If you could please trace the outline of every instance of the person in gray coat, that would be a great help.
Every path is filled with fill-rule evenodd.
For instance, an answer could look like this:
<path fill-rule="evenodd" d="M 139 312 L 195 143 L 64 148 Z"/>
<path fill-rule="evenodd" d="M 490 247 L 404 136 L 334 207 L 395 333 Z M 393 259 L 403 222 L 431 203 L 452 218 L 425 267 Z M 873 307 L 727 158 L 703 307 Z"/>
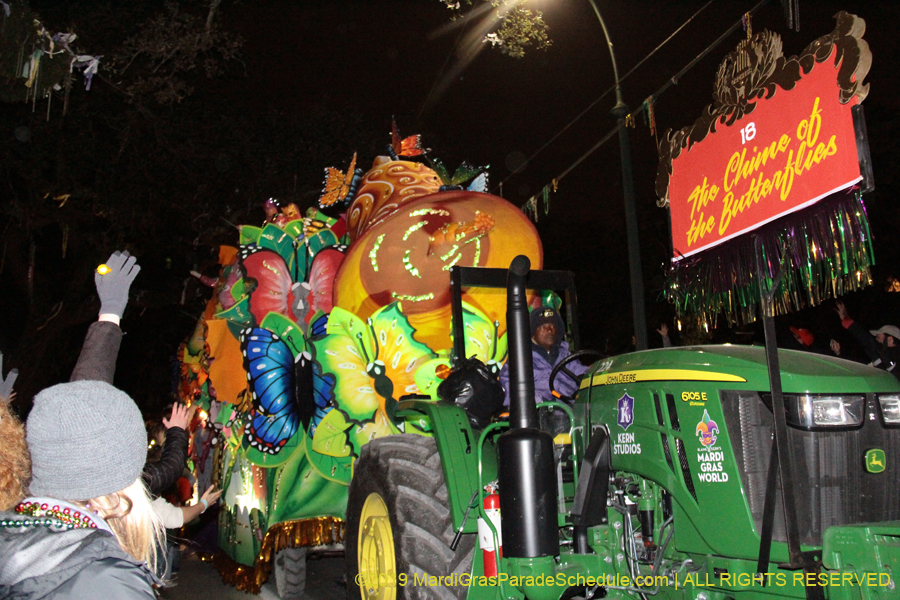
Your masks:
<path fill-rule="evenodd" d="M 26 436 L 32 464 L 31 496 L 18 503 L 13 510 L 0 513 L 0 598 L 92 600 L 102 598 L 155 600 L 153 585 L 162 583 L 156 576 L 156 546 L 162 543 L 164 533 L 141 479 L 147 448 L 143 419 L 131 397 L 107 383 L 98 381 L 77 381 L 53 386 L 37 394 L 26 424 Z"/>
<path fill-rule="evenodd" d="M 92 599 L 96 598 L 155 599 L 153 586 L 163 583 L 153 574 L 157 564 L 156 548 L 164 538 L 163 528 L 151 505 L 142 477 L 147 451 L 143 418 L 131 397 L 111 385 L 121 332 L 117 326 L 126 305 L 130 285 L 140 268 L 127 253 L 116 253 L 98 271 L 97 289 L 101 299 L 100 319 L 90 331 L 108 333 L 111 327 L 117 335 L 88 336 L 72 382 L 50 387 L 37 395 L 27 422 L 25 437 L 18 451 L 27 466 L 27 453 L 31 454 L 29 497 L 22 499 L 24 484 L 0 513 L 0 599 Z M 9 440 L 4 441 L 4 449 L 12 448 Z"/>

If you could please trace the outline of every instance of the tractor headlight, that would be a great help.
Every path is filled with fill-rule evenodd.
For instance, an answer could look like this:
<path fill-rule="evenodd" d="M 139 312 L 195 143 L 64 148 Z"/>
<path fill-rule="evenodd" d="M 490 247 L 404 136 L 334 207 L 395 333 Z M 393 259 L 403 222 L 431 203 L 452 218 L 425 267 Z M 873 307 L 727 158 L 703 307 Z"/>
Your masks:
<path fill-rule="evenodd" d="M 882 416 L 885 423 L 891 425 L 896 425 L 900 424 L 900 395 L 880 395 L 879 400 L 881 407 Z"/>
<path fill-rule="evenodd" d="M 830 396 L 808 395 L 785 395 L 785 401 L 787 412 L 787 419 L 791 424 L 807 429 L 826 427 L 853 427 L 858 426 L 862 423 L 865 400 L 864 396 Z M 900 398 L 898 398 L 898 407 L 900 407 Z"/>

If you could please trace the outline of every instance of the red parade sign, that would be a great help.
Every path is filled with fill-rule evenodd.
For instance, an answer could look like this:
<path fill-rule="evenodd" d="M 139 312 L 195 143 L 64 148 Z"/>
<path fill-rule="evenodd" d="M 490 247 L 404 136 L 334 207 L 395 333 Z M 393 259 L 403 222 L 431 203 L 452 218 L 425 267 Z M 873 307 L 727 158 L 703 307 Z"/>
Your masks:
<path fill-rule="evenodd" d="M 754 110 L 728 126 L 721 123 L 701 141 L 691 145 L 673 159 L 669 187 L 674 260 L 689 256 L 747 232 L 784 215 L 804 208 L 861 180 L 851 108 L 859 101 L 855 95 L 845 104 L 841 104 L 837 79 L 840 64 L 818 63 L 789 90 L 778 88 L 771 98 L 758 100 Z"/>

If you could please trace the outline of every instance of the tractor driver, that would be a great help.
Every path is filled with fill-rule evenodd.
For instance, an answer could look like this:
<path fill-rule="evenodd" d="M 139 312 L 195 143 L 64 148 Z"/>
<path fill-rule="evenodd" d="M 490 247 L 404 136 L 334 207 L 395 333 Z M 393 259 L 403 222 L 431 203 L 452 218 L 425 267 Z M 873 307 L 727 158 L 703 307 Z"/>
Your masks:
<path fill-rule="evenodd" d="M 530 320 L 532 337 L 532 355 L 534 371 L 535 399 L 536 403 L 561 399 L 552 396 L 549 384 L 550 375 L 554 367 L 570 355 L 569 344 L 563 340 L 564 324 L 558 311 L 551 307 L 541 306 L 531 312 Z M 568 430 L 567 417 L 562 411 L 558 410 L 552 413 L 541 411 L 540 419 L 542 428 L 556 434 Z M 573 396 L 577 390 L 577 383 L 564 374 L 557 377 L 554 383 L 558 393 L 563 396 Z M 508 360 L 500 372 L 499 378 L 505 392 L 504 406 L 508 407 L 510 402 L 509 393 L 509 365 Z M 575 360 L 566 367 L 578 376 L 582 375 L 590 368 Z"/>

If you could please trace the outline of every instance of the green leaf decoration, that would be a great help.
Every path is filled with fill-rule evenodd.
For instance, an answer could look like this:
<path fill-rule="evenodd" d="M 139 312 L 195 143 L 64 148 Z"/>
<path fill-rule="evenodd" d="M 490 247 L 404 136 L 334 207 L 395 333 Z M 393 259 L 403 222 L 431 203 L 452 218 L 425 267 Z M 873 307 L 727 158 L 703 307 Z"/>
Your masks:
<path fill-rule="evenodd" d="M 266 329 L 280 336 L 287 344 L 290 348 L 295 359 L 306 349 L 306 341 L 302 331 L 297 323 L 282 314 L 273 312 L 269 312 L 260 324 L 261 328 Z"/>
<path fill-rule="evenodd" d="M 266 468 L 279 466 L 290 460 L 296 452 L 305 452 L 305 445 L 302 443 L 305 437 L 305 432 L 302 427 L 298 427 L 298 429 L 277 454 L 273 455 L 269 453 L 261 451 L 251 446 L 247 435 L 243 436 L 242 446 L 245 452 L 247 460 L 255 465 Z"/>
<path fill-rule="evenodd" d="M 396 434 L 400 432 L 390 421 L 384 412 L 377 411 L 372 421 L 361 425 L 352 427 L 348 432 L 348 436 L 351 444 L 357 456 L 362 446 L 374 439 Z"/>
<path fill-rule="evenodd" d="M 350 448 L 347 442 L 346 435 L 344 435 L 342 444 L 348 451 L 347 456 L 336 457 L 320 453 L 312 449 L 314 440 L 308 436 L 305 437 L 306 452 L 308 460 L 314 471 L 327 480 L 345 485 L 349 485 L 352 474 L 352 468 L 355 457 L 349 453 Z M 317 427 L 317 434 L 319 430 Z"/>
<path fill-rule="evenodd" d="M 210 383 L 208 378 L 202 386 L 200 390 L 201 392 L 199 397 L 194 400 L 192 404 L 203 410 L 208 411 L 210 407 L 211 401 L 211 397 L 209 394 L 209 387 Z"/>
<path fill-rule="evenodd" d="M 450 183 L 452 185 L 460 185 L 470 180 L 485 170 L 486 167 L 474 167 L 463 161 L 453 174 Z"/>
<path fill-rule="evenodd" d="M 330 230 L 322 230 L 306 238 L 306 244 L 308 245 L 310 254 L 313 257 L 322 249 L 326 247 L 338 244 L 339 240 L 335 233 Z"/>
<path fill-rule="evenodd" d="M 360 350 L 361 344 L 354 343 L 354 339 L 341 333 L 330 333 L 322 338 L 311 341 L 323 373 L 332 373 L 335 378 L 335 387 L 333 391 L 336 405 L 340 407 L 346 416 L 353 421 L 362 422 L 371 419 L 381 404 L 374 388 L 374 383 L 366 371 L 366 366 L 371 360 L 364 359 L 365 354 Z M 332 320 L 339 309 L 335 308 L 330 317 L 328 329 L 331 330 Z M 369 356 L 373 356 L 370 349 Z"/>
<path fill-rule="evenodd" d="M 321 222 L 324 228 L 330 228 L 338 222 L 338 219 L 327 215 L 314 206 L 307 209 L 307 218 Z"/>
<path fill-rule="evenodd" d="M 432 168 L 437 174 L 443 185 L 450 186 L 459 186 L 475 177 L 486 170 L 488 167 L 475 167 L 464 161 L 457 168 L 451 176 L 445 165 L 438 159 L 426 155 L 426 158 L 429 162 Z"/>
<path fill-rule="evenodd" d="M 363 367 L 375 360 L 375 341 L 371 329 L 357 316 L 339 307 L 334 307 L 330 314 L 326 329 L 328 336 L 339 336 L 345 338 L 343 341 L 352 345 L 355 350 L 345 348 L 338 353 L 350 352 Z M 325 355 L 334 356 L 326 350 Z"/>
<path fill-rule="evenodd" d="M 323 419 L 316 428 L 311 444 L 311 449 L 316 453 L 327 456 L 340 458 L 351 456 L 352 450 L 348 443 L 347 431 L 353 426 L 347 422 L 344 415 L 340 411 L 331 410 Z"/>
<path fill-rule="evenodd" d="M 415 330 L 402 312 L 400 302 L 394 302 L 378 310 L 372 315 L 370 328 L 376 344 L 376 354 L 386 364 L 388 376 L 397 384 L 404 383 L 402 387 L 394 390 L 396 397 L 409 393 L 414 393 L 419 390 L 408 389 L 414 382 L 414 374 L 416 369 L 437 356 L 427 345 L 415 340 Z"/>
<path fill-rule="evenodd" d="M 261 233 L 262 233 L 262 229 L 258 227 L 247 225 L 241 225 L 240 230 L 239 245 L 257 244 Z"/>
<path fill-rule="evenodd" d="M 236 301 L 240 300 L 241 297 L 245 295 L 246 291 L 246 286 L 243 278 L 234 283 L 230 291 L 232 298 Z"/>
<path fill-rule="evenodd" d="M 293 264 L 295 259 L 294 244 L 294 239 L 286 232 L 272 223 L 268 223 L 261 231 L 259 235 L 258 245 L 263 248 L 270 249 L 279 254 L 284 260 L 290 272 L 293 273 Z"/>
<path fill-rule="evenodd" d="M 450 371 L 450 359 L 446 357 L 434 359 L 426 363 L 415 372 L 415 381 L 420 393 L 428 396 L 434 401 L 440 400 L 437 394 L 437 388 L 443 380 L 436 375 L 436 371 L 440 366 Z"/>
<path fill-rule="evenodd" d="M 346 432 L 353 425 L 347 422 L 343 414 L 329 406 L 325 415 L 315 428 L 311 435 L 308 428 L 305 443 L 308 460 L 315 471 L 325 479 L 343 484 L 348 486 L 352 472 L 352 466 L 354 457 Z"/>
<path fill-rule="evenodd" d="M 234 411 L 234 405 L 230 403 L 222 403 L 220 409 L 214 422 L 223 426 L 227 423 L 230 419 Z"/>
<path fill-rule="evenodd" d="M 474 356 L 486 364 L 493 362 L 502 364 L 506 358 L 508 350 L 506 332 L 499 336 L 499 323 L 493 322 L 479 309 L 469 304 L 464 302 L 463 307 L 465 357 L 470 358 Z"/>
<path fill-rule="evenodd" d="M 301 240 L 304 236 L 303 230 L 304 226 L 304 222 L 303 219 L 297 219 L 287 222 L 283 229 L 286 233 L 296 240 Z"/>
<path fill-rule="evenodd" d="M 267 470 L 266 479 L 268 490 L 268 523 L 273 524 L 287 521 L 328 516 L 342 518 L 346 512 L 347 494 L 347 483 L 331 481 L 324 478 L 313 468 L 308 459 L 308 452 L 296 453 L 291 460 L 279 467 Z M 254 555 L 246 564 L 253 564 L 258 555 Z"/>
<path fill-rule="evenodd" d="M 445 185 L 451 185 L 451 177 L 447 169 L 442 162 L 438 158 L 425 155 L 432 168 L 437 174 L 441 181 Z"/>
<path fill-rule="evenodd" d="M 240 331 L 245 328 L 251 326 L 254 322 L 254 318 L 249 309 L 250 296 L 248 295 L 242 298 L 235 304 L 227 310 L 221 311 L 214 315 L 215 319 L 225 319 L 229 330 L 236 339 L 240 339 Z"/>

